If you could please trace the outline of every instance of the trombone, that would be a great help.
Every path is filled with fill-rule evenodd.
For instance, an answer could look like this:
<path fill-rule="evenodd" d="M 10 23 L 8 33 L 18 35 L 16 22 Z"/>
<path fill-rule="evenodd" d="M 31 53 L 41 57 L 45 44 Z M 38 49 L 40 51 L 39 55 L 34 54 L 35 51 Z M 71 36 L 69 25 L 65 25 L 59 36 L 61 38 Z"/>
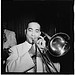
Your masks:
<path fill-rule="evenodd" d="M 43 54 L 35 41 L 34 42 L 36 46 L 36 49 L 37 47 L 41 55 L 42 59 L 42 60 L 45 64 L 47 69 L 46 69 L 49 74 L 51 71 L 49 66 L 51 66 L 58 74 L 58 71 L 55 66 L 54 64 L 50 59 L 46 53 L 46 51 L 50 52 L 48 53 L 56 57 L 59 57 L 64 55 L 69 51 L 70 47 L 69 41 L 70 39 L 69 35 L 65 34 L 67 33 L 62 33 L 62 32 L 54 34 L 51 38 L 48 34 L 47 34 L 43 32 L 41 32 L 45 35 L 44 38 L 47 37 L 49 39 L 48 46 L 44 48 L 44 52 L 45 51 Z"/>

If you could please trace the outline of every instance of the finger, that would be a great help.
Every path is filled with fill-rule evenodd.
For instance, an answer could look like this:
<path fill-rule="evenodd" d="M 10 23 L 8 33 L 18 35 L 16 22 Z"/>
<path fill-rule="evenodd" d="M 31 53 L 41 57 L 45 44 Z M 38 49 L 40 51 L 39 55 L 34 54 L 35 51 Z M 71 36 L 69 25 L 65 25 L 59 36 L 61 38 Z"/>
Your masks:
<path fill-rule="evenodd" d="M 41 44 L 42 40 L 40 38 L 37 42 L 37 44 Z"/>
<path fill-rule="evenodd" d="M 40 36 L 38 37 L 41 38 L 43 41 L 44 39 L 44 37 Z"/>
<path fill-rule="evenodd" d="M 45 40 L 41 40 L 41 39 L 37 41 L 38 44 L 44 47 L 45 47 L 46 40 L 45 42 Z"/>

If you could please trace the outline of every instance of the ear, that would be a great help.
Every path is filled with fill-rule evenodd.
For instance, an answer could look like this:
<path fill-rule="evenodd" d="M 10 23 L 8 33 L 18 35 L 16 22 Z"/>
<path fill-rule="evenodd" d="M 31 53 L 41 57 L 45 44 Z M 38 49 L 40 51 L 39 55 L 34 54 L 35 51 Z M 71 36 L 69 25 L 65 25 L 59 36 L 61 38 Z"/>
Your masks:
<path fill-rule="evenodd" d="M 41 31 L 40 34 L 41 36 Z"/>
<path fill-rule="evenodd" d="M 25 34 L 25 36 L 27 32 L 25 28 L 25 32 L 24 30 Z"/>

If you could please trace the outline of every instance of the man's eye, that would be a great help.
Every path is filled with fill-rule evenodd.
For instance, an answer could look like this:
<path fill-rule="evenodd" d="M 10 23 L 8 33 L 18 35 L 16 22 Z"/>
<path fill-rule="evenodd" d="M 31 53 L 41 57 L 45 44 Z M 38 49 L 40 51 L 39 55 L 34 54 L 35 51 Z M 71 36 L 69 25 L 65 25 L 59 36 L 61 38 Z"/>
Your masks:
<path fill-rule="evenodd" d="M 32 31 L 32 29 L 28 29 L 28 31 Z"/>
<path fill-rule="evenodd" d="M 36 30 L 36 33 L 40 32 L 38 31 L 40 30 Z"/>

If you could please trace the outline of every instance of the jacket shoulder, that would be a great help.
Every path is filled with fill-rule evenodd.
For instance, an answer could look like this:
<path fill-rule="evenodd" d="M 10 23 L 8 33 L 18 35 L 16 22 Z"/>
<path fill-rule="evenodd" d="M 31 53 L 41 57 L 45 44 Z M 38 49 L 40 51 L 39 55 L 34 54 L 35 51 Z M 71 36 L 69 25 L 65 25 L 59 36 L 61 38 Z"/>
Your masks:
<path fill-rule="evenodd" d="M 16 45 L 11 48 L 12 49 L 17 48 L 18 49 L 22 47 L 24 43 L 23 43 Z"/>
<path fill-rule="evenodd" d="M 23 44 L 25 43 L 21 43 L 21 44 L 13 46 L 11 49 L 13 52 L 16 52 L 16 50 L 19 55 L 20 56 L 24 53 L 25 53 L 23 49 Z"/>

